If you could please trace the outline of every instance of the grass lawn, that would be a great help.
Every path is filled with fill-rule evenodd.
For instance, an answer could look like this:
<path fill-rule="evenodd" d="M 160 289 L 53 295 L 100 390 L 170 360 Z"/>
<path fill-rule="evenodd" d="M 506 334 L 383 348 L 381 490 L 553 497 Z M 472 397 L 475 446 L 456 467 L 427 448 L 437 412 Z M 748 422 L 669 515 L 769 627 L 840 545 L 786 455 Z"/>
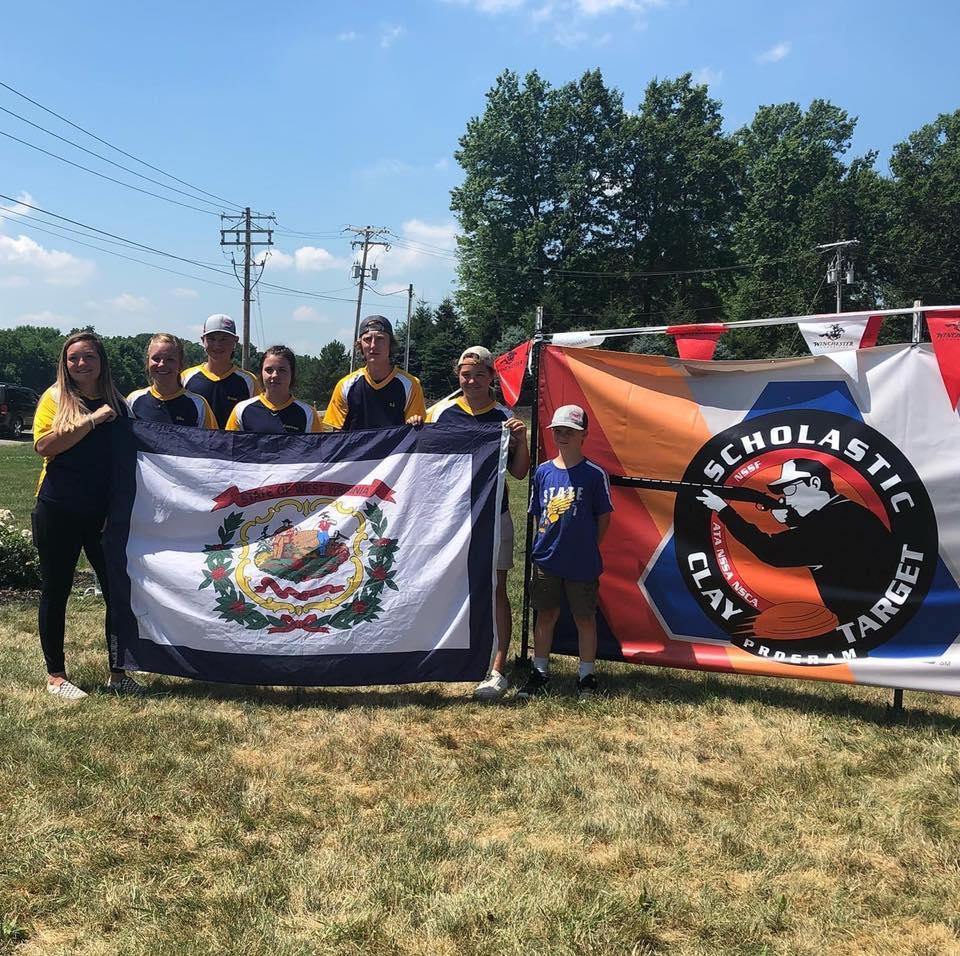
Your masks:
<path fill-rule="evenodd" d="M 0 510 L 8 509 L 13 512 L 18 526 L 30 528 L 30 514 L 33 506 L 42 460 L 33 450 L 31 442 L 26 440 L 15 443 L 11 442 L 0 443 Z"/>
<path fill-rule="evenodd" d="M 340 690 L 231 687 L 146 676 L 155 696 L 140 702 L 98 695 L 66 707 L 44 694 L 34 607 L 16 601 L 0 609 L 0 953 L 33 954 L 581 954 L 939 954 L 960 952 L 960 747 L 960 700 L 908 692 L 904 720 L 887 723 L 888 691 L 601 664 L 608 695 L 583 705 L 567 695 L 529 704 L 476 705 L 464 684 Z M 69 611 L 68 658 L 75 681 L 91 690 L 105 678 L 101 602 L 74 598 Z M 23 448 L 4 452 L 0 507 L 29 510 L 29 499 L 7 475 L 36 475 L 18 461 Z M 517 487 L 510 501 L 520 530 L 525 493 Z M 560 682 L 572 687 L 573 662 L 559 661 Z M 519 571 L 514 571 L 515 619 L 519 624 Z"/>

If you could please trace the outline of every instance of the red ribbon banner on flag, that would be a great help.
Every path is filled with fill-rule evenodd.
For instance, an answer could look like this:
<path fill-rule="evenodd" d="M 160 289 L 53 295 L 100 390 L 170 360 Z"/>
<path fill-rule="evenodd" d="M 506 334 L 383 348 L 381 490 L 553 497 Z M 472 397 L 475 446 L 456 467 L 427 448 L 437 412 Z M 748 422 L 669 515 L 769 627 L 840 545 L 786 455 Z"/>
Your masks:
<path fill-rule="evenodd" d="M 726 329 L 724 324 L 703 324 L 701 325 L 689 325 L 671 326 L 667 328 L 667 334 L 674 338 L 680 358 L 694 360 L 711 360 L 715 352 L 717 341 Z"/>
<path fill-rule="evenodd" d="M 960 309 L 926 314 L 926 319 L 942 379 L 948 395 L 952 408 L 956 408 L 960 397 Z"/>
<path fill-rule="evenodd" d="M 500 383 L 505 402 L 512 408 L 517 404 L 519 397 L 526 369 L 531 342 L 528 340 L 510 351 L 499 356 L 494 359 L 494 364 Z"/>

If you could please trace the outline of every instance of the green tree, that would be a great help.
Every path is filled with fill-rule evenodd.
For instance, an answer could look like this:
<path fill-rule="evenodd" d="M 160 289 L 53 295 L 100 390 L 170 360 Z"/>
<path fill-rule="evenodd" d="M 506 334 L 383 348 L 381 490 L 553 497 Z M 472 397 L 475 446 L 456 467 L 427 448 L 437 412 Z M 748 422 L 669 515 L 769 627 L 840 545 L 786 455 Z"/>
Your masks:
<path fill-rule="evenodd" d="M 310 399 L 316 401 L 319 407 L 325 407 L 336 384 L 349 370 L 349 354 L 343 343 L 338 340 L 334 340 L 323 346 L 316 360 L 316 377 L 314 385 L 314 393 Z"/>
<path fill-rule="evenodd" d="M 623 270 L 624 280 L 608 279 L 609 300 L 632 325 L 646 316 L 657 324 L 714 318 L 720 307 L 719 287 L 723 273 L 693 272 L 684 275 L 633 277 L 631 273 L 713 269 L 731 264 L 731 232 L 738 208 L 738 166 L 733 141 L 723 133 L 719 102 L 711 98 L 705 85 L 694 84 L 689 72 L 676 79 L 650 82 L 638 112 L 627 116 L 622 124 L 616 176 L 604 199 L 615 229 L 600 263 L 608 273 Z"/>
<path fill-rule="evenodd" d="M 607 88 L 599 71 L 587 72 L 579 81 L 554 89 L 534 70 L 521 83 L 517 74 L 506 70 L 488 93 L 484 115 L 470 120 L 456 156 L 465 173 L 463 184 L 451 192 L 451 205 L 461 225 L 459 268 L 462 287 L 458 300 L 466 315 L 471 335 L 481 341 L 495 341 L 503 324 L 525 319 L 530 326 L 535 305 L 546 304 L 556 318 L 562 317 L 579 292 L 570 283 L 553 278 L 576 268 L 584 256 L 590 257 L 609 229 L 603 198 L 611 183 L 617 134 L 624 115 L 620 94 Z"/>
<path fill-rule="evenodd" d="M 464 325 L 451 299 L 445 298 L 435 310 L 430 336 L 422 353 L 421 383 L 428 401 L 441 398 L 455 390 L 459 385 L 453 364 L 466 346 Z"/>
<path fill-rule="evenodd" d="M 939 116 L 933 123 L 925 125 L 894 147 L 890 165 L 892 176 L 888 198 L 889 222 L 883 253 L 887 295 L 892 304 L 907 304 L 920 297 L 927 304 L 953 304 L 960 298 L 960 110 Z"/>
<path fill-rule="evenodd" d="M 47 327 L 20 326 L 9 330 L 0 330 L 0 380 L 12 384 L 20 384 L 41 392 L 54 383 L 56 376 L 56 366 L 65 337 L 58 329 Z"/>
<path fill-rule="evenodd" d="M 833 289 L 824 282 L 826 259 L 815 246 L 841 238 L 860 238 L 869 252 L 876 234 L 883 231 L 876 214 L 882 185 L 873 167 L 873 154 L 846 165 L 844 159 L 857 121 L 844 111 L 824 100 L 814 100 L 805 112 L 796 102 L 760 107 L 751 124 L 735 134 L 741 168 L 742 209 L 734 228 L 733 246 L 736 262 L 754 264 L 748 271 L 738 272 L 735 286 L 726 299 L 727 317 L 732 320 L 834 311 Z M 802 350 L 794 327 L 742 331 L 725 346 L 735 355 L 783 355 Z M 871 305 L 875 289 L 874 272 L 870 272 L 861 286 L 847 292 L 849 303 Z M 859 263 L 870 261 L 861 253 Z"/>

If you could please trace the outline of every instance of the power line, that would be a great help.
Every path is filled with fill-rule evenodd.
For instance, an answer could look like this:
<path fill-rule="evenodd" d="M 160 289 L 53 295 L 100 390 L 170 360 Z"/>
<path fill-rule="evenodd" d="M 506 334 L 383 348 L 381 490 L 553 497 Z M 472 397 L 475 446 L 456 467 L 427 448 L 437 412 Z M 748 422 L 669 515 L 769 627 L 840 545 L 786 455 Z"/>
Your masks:
<path fill-rule="evenodd" d="M 144 180 L 192 199 L 211 205 L 217 205 L 219 212 L 219 205 L 211 202 L 179 188 L 166 184 L 161 181 L 145 175 L 131 168 L 106 157 L 50 130 L 37 124 L 15 112 L 0 105 L 0 110 L 45 133 L 86 153 Z"/>
<path fill-rule="evenodd" d="M 229 201 L 181 179 L 118 147 L 35 100 L 6 83 L 0 81 L 0 87 L 4 88 L 42 110 L 97 141 L 132 160 L 200 193 L 234 208 L 240 208 L 240 204 Z"/>
<path fill-rule="evenodd" d="M 606 272 L 557 269 L 546 267 L 541 270 L 544 274 L 585 277 L 624 278 L 662 277 L 731 271 L 756 268 L 762 266 L 787 261 L 795 257 L 790 256 L 764 260 L 751 263 L 745 263 L 726 266 L 676 270 L 670 270 L 639 272 L 624 271 Z"/>
<path fill-rule="evenodd" d="M 130 189 L 179 206 L 210 215 L 219 215 L 219 213 L 164 196 L 112 177 L 79 163 L 75 162 L 4 131 L 0 130 L 1 135 L 53 158 L 106 180 Z"/>
<path fill-rule="evenodd" d="M 137 249 L 185 263 L 222 275 L 233 277 L 233 273 L 199 261 L 167 252 L 72 219 L 4 194 L 0 193 L 0 199 L 25 207 L 70 224 L 121 242 Z M 262 281 L 261 285 L 279 292 L 331 301 L 354 302 L 352 299 L 292 288 Z M 6 212 L 16 214 L 16 210 L 4 209 L 0 208 L 0 217 Z"/>
<path fill-rule="evenodd" d="M 63 239 L 69 242 L 99 251 L 125 260 L 144 265 L 148 267 L 197 281 L 232 290 L 234 286 L 175 270 L 153 263 L 117 252 L 113 250 L 64 235 L 60 232 L 35 225 L 33 222 L 20 224 L 27 230 L 37 231 Z"/>

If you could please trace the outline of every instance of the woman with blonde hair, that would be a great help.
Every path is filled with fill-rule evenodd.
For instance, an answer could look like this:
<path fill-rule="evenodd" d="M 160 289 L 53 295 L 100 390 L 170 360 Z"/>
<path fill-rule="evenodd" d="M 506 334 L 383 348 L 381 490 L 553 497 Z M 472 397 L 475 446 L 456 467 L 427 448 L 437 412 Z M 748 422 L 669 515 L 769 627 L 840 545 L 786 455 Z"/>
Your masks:
<path fill-rule="evenodd" d="M 180 382 L 184 363 L 184 351 L 182 341 L 168 333 L 157 333 L 149 340 L 145 355 L 145 369 L 149 387 L 133 391 L 126 397 L 134 418 L 153 422 L 216 429 L 217 423 L 213 412 L 206 400 L 201 396 L 186 390 Z"/>
<path fill-rule="evenodd" d="M 81 549 L 94 569 L 106 604 L 105 630 L 111 667 L 108 689 L 117 694 L 142 694 L 144 689 L 115 665 L 110 649 L 110 603 L 105 561 L 101 540 L 108 504 L 108 483 L 103 479 L 110 473 L 111 424 L 116 418 L 130 416 L 124 400 L 115 388 L 102 342 L 93 332 L 81 332 L 67 337 L 58 360 L 56 384 L 47 389 L 41 397 L 34 420 L 34 448 L 44 458 L 32 520 L 34 541 L 39 554 L 42 582 L 39 616 L 40 639 L 48 673 L 47 692 L 64 700 L 77 700 L 87 695 L 65 677 L 64 640 L 66 606 Z"/>

